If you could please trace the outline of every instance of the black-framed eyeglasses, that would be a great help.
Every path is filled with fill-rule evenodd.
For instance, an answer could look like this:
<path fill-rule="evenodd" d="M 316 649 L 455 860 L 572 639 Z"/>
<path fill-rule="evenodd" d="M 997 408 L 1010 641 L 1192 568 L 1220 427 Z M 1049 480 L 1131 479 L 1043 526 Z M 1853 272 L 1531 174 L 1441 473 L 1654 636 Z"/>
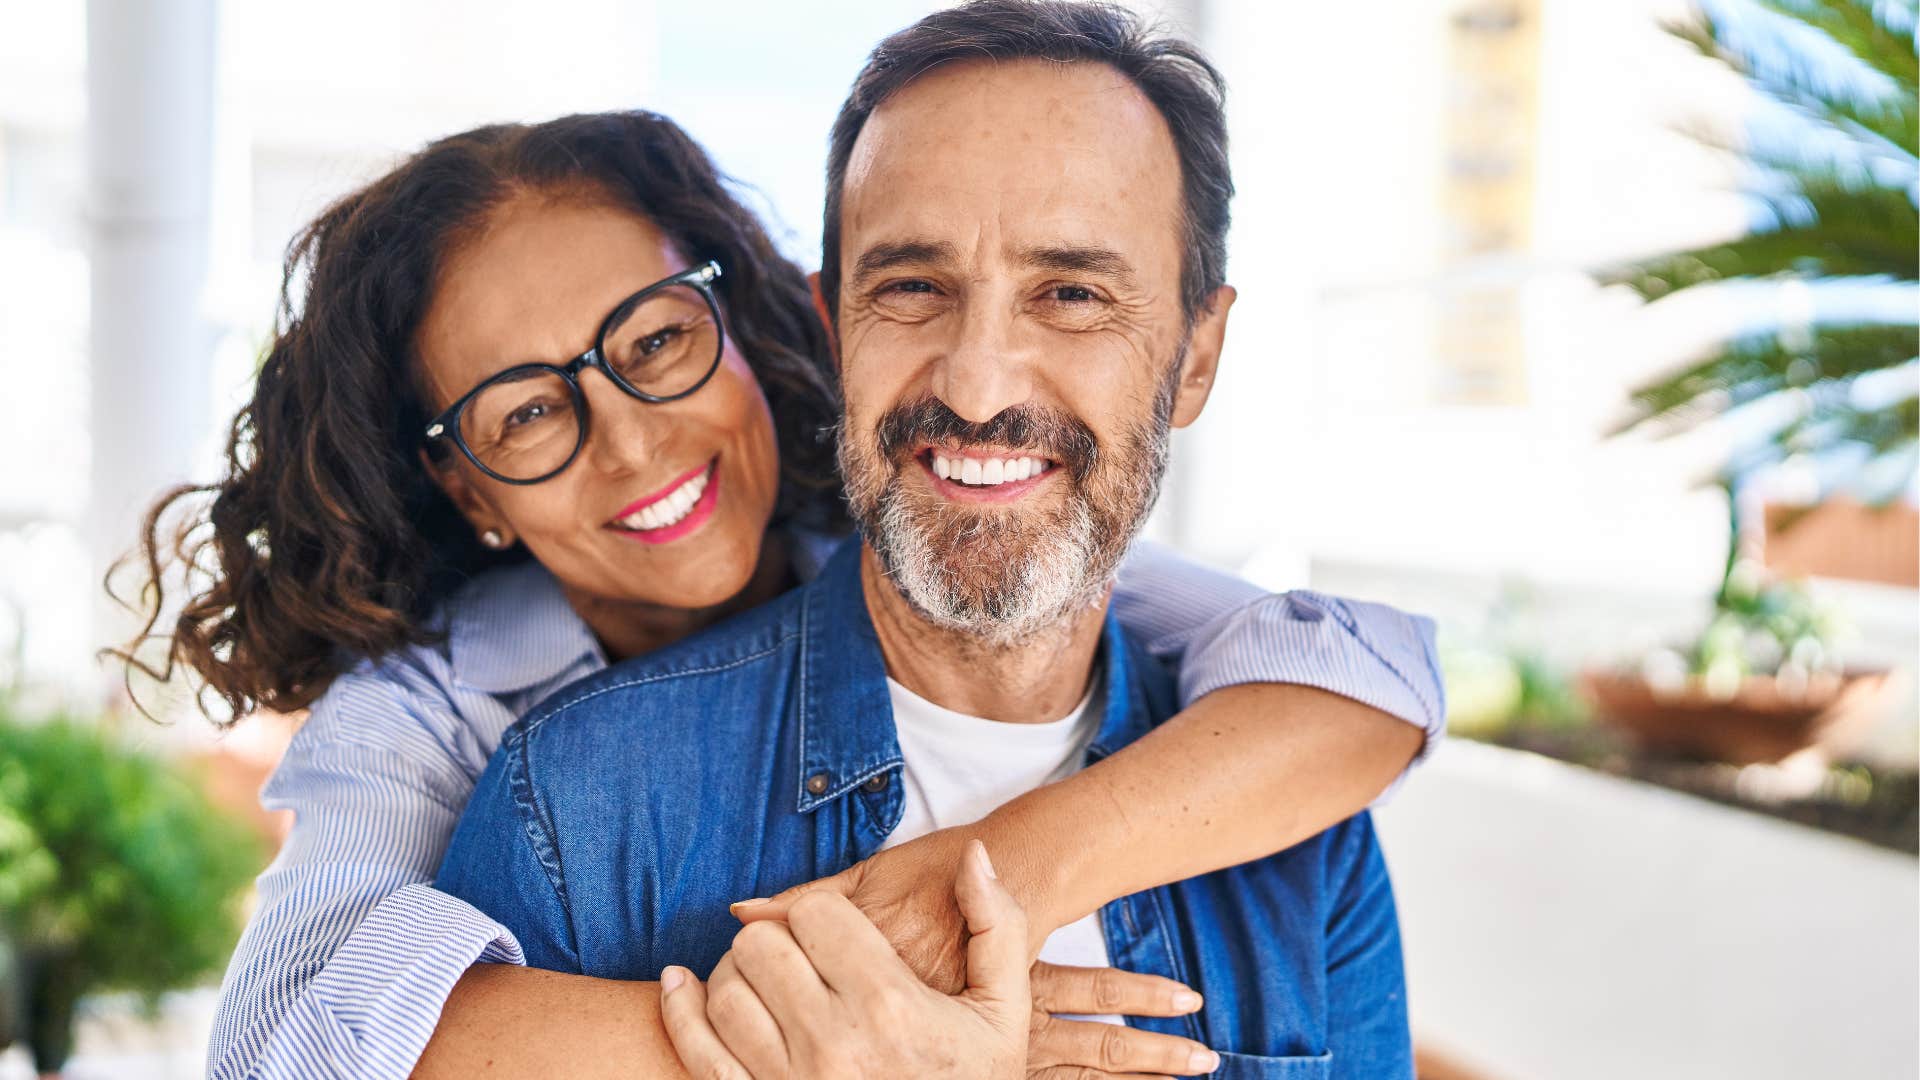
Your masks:
<path fill-rule="evenodd" d="M 543 482 L 568 468 L 588 437 L 587 403 L 578 381 L 582 369 L 598 368 L 617 388 L 646 403 L 666 403 L 684 398 L 703 388 L 718 368 L 725 338 L 711 283 L 722 275 L 718 263 L 710 261 L 640 289 L 617 305 L 600 324 L 593 347 L 563 365 L 528 363 L 501 371 L 472 388 L 428 424 L 424 436 L 430 447 L 448 439 L 481 471 L 502 482 L 525 485 Z"/>

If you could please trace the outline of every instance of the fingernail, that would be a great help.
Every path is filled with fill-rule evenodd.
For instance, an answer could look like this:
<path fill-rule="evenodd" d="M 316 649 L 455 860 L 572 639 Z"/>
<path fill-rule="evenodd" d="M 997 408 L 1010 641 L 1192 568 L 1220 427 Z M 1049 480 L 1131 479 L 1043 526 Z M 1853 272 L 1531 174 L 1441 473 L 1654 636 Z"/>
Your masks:
<path fill-rule="evenodd" d="M 998 876 L 984 845 L 981 841 L 976 840 L 972 842 L 978 859 L 985 874 L 991 879 L 997 879 Z"/>
<path fill-rule="evenodd" d="M 751 909 L 766 905 L 772 901 L 768 898 L 753 898 L 730 904 L 730 911 L 737 911 L 743 909 Z"/>
<path fill-rule="evenodd" d="M 1184 988 L 1174 992 L 1172 999 L 1173 1008 L 1183 1013 L 1188 1013 L 1199 1010 L 1203 1003 L 1203 997 L 1193 990 Z"/>
<path fill-rule="evenodd" d="M 1220 1061 L 1218 1054 L 1209 1049 L 1196 1049 L 1191 1053 L 1188 1067 L 1191 1073 L 1195 1075 L 1210 1073 L 1214 1071 L 1219 1067 Z"/>
<path fill-rule="evenodd" d="M 688 974 L 683 968 L 671 966 L 663 969 L 660 980 L 663 996 L 670 994 L 684 984 Z"/>

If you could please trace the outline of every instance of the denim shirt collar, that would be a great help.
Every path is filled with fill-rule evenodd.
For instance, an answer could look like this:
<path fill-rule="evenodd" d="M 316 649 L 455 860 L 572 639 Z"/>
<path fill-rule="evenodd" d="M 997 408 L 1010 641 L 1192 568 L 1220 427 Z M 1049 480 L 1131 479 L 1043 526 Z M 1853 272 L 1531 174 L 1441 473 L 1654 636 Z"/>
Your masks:
<path fill-rule="evenodd" d="M 1152 727 L 1154 713 L 1148 701 L 1145 687 L 1135 675 L 1133 664 L 1144 661 L 1132 652 L 1116 615 L 1109 609 L 1104 620 L 1098 665 L 1103 686 L 1103 709 L 1101 723 L 1089 747 L 1089 763 L 1106 757 L 1144 736 Z"/>
<path fill-rule="evenodd" d="M 809 589 L 802 612 L 799 705 L 800 770 L 796 780 L 798 810 L 807 813 L 902 765 L 883 655 L 861 587 L 862 539 L 856 535 L 842 543 Z M 1090 761 L 1102 758 L 1144 735 L 1152 723 L 1142 687 L 1134 680 L 1127 642 L 1110 610 L 1104 619 L 1100 664 L 1102 719 L 1089 750 Z"/>
<path fill-rule="evenodd" d="M 531 560 L 488 571 L 461 588 L 448 604 L 448 648 L 453 677 L 463 685 L 494 695 L 526 691 L 552 680 L 585 661 L 588 672 L 606 666 L 605 658 L 590 628 L 568 602 L 557 580 L 538 561 Z"/>
<path fill-rule="evenodd" d="M 807 593 L 802 611 L 799 707 L 800 770 L 796 780 L 799 811 L 807 813 L 903 762 L 893 722 L 884 658 L 865 603 L 861 582 L 862 539 L 856 535 L 839 546 Z"/>

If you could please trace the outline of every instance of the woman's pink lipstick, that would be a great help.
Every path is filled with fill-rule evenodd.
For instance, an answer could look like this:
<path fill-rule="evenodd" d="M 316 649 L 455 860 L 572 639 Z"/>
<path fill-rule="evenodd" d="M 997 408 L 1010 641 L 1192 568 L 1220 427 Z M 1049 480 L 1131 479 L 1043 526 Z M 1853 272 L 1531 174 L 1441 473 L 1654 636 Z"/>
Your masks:
<path fill-rule="evenodd" d="M 654 544 L 670 543 L 696 531 L 711 517 L 717 502 L 719 476 L 717 456 L 706 464 L 682 475 L 660 490 L 633 503 L 624 509 L 606 526 L 621 536 L 643 543 Z M 670 525 L 652 529 L 636 529 L 621 525 L 619 521 L 663 500 L 704 472 L 708 474 L 704 489 L 684 517 Z"/>

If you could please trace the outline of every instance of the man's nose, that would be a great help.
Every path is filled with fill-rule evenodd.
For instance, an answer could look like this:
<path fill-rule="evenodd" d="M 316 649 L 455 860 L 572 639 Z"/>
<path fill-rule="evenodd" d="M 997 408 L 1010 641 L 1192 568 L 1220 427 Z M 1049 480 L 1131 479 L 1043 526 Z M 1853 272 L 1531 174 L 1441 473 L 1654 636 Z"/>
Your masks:
<path fill-rule="evenodd" d="M 1033 393 L 1032 342 L 1024 340 L 1014 314 L 997 305 L 973 304 L 963 310 L 956 339 L 933 370 L 930 390 L 955 413 L 969 422 L 984 423 L 1008 408 L 1028 401 Z"/>

